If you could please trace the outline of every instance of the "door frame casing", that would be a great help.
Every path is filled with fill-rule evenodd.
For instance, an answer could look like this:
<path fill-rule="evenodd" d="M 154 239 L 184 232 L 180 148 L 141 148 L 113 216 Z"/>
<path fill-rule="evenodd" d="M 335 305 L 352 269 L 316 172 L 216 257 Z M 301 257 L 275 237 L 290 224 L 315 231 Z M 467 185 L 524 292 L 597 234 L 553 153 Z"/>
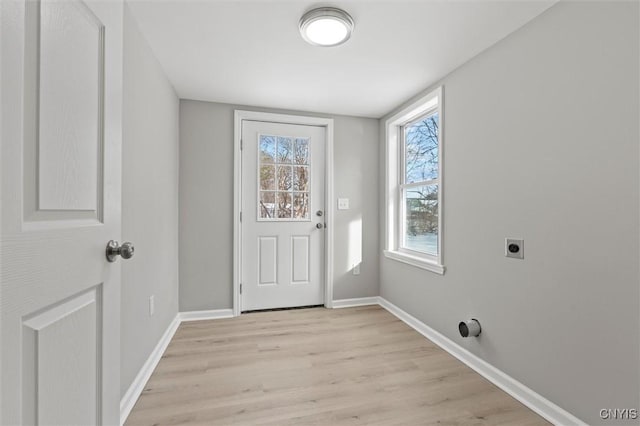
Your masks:
<path fill-rule="evenodd" d="M 233 260 L 233 315 L 238 317 L 241 313 L 240 285 L 242 277 L 242 224 L 240 218 L 242 207 L 242 151 L 241 142 L 243 121 L 261 121 L 281 124 L 304 125 L 324 127 L 326 132 L 325 149 L 325 221 L 326 227 L 324 235 L 324 307 L 333 308 L 333 246 L 334 242 L 332 201 L 334 192 L 333 183 L 333 160 L 334 120 L 330 118 L 241 110 L 234 110 L 234 223 Z"/>

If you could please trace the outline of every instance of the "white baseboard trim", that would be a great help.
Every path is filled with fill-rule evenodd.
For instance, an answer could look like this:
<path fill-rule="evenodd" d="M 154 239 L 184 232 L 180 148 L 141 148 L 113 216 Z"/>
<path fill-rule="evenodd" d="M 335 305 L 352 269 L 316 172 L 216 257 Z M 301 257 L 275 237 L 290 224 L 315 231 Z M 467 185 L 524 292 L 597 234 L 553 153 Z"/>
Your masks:
<path fill-rule="evenodd" d="M 181 322 L 184 321 L 191 321 L 208 320 L 215 319 L 230 318 L 234 316 L 233 309 L 220 309 L 218 310 L 190 311 L 186 312 L 180 312 L 179 314 Z"/>
<path fill-rule="evenodd" d="M 145 363 L 138 373 L 130 386 L 122 398 L 120 404 L 120 424 L 123 425 L 134 406 L 157 365 L 178 328 L 180 324 L 180 313 L 178 313 L 165 332 Z"/>
<path fill-rule="evenodd" d="M 566 426 L 573 425 L 587 425 L 585 423 L 573 415 L 511 377 L 425 324 L 382 297 L 377 298 L 381 306 L 431 341 L 471 368 L 533 411 L 553 424 Z"/>
<path fill-rule="evenodd" d="M 379 296 L 375 296 L 371 297 L 355 298 L 347 299 L 333 300 L 332 304 L 332 308 L 343 308 L 360 306 L 375 305 L 379 304 Z"/>

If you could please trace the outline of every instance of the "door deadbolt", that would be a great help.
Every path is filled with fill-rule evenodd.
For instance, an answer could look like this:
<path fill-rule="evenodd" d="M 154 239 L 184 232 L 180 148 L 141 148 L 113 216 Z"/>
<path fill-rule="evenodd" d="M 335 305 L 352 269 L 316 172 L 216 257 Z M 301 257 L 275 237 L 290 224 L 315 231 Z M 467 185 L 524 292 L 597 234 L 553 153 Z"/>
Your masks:
<path fill-rule="evenodd" d="M 316 213 L 316 216 L 321 217 L 323 216 L 323 212 L 322 210 L 318 210 Z"/>
<path fill-rule="evenodd" d="M 112 263 L 116 261 L 118 254 L 124 259 L 130 259 L 134 254 L 135 249 L 133 244 L 130 242 L 125 242 L 120 246 L 118 242 L 113 240 L 110 240 L 107 245 L 106 250 L 106 257 L 108 261 Z"/>

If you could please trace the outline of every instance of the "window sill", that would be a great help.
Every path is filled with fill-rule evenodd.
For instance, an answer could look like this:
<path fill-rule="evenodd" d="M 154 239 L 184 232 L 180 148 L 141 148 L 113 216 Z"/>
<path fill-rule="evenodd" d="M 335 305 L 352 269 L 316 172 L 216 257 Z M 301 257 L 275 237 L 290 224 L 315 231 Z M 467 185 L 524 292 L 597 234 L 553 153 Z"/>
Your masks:
<path fill-rule="evenodd" d="M 413 256 L 408 254 L 396 251 L 386 250 L 384 252 L 385 257 L 423 269 L 436 273 L 440 275 L 444 275 L 445 270 L 444 266 L 436 263 L 417 256 Z"/>

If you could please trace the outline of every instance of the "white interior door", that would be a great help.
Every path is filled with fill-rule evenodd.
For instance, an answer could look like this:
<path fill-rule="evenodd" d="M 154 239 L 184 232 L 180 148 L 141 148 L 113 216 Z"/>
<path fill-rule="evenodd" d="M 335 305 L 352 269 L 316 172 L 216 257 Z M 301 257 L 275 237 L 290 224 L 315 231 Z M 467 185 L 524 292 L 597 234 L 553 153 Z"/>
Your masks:
<path fill-rule="evenodd" d="M 324 127 L 243 120 L 242 125 L 242 283 L 241 305 L 243 311 L 262 309 L 316 305 L 322 304 L 324 299 L 324 264 L 325 156 L 326 132 Z"/>
<path fill-rule="evenodd" d="M 120 237 L 122 73 L 122 4 L 117 1 L 44 0 L 40 1 L 2 0 L 0 4 L 2 93 L 1 169 L 1 229 L 0 334 L 1 350 L 0 425 L 26 424 L 64 425 L 119 424 L 119 346 L 120 262 L 108 263 L 105 258 L 106 242 Z"/>

